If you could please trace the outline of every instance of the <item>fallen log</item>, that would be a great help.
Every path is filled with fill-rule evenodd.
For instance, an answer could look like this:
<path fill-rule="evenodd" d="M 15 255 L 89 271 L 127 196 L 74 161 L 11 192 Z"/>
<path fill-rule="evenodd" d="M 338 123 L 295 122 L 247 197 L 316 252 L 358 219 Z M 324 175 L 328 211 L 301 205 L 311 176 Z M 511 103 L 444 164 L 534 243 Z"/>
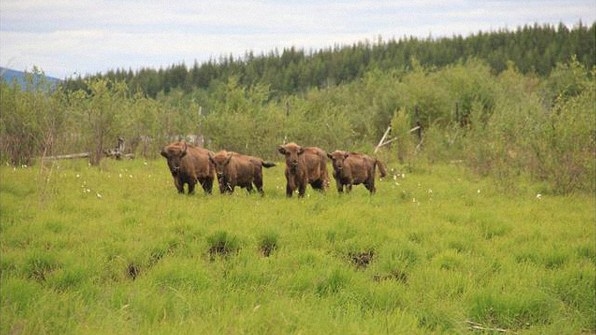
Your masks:
<path fill-rule="evenodd" d="M 86 153 L 69 154 L 63 155 L 47 156 L 43 157 L 43 160 L 55 160 L 72 159 L 83 158 L 87 158 L 91 155 L 89 153 L 85 152 Z"/>

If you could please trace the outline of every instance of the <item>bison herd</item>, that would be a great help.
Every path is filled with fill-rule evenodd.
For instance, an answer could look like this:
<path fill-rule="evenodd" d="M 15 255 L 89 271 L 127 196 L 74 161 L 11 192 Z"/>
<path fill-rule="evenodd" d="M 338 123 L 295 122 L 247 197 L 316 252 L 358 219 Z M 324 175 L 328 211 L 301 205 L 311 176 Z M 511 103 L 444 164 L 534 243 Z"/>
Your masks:
<path fill-rule="evenodd" d="M 192 145 L 182 141 L 169 144 L 162 149 L 161 155 L 166 158 L 168 167 L 173 178 L 174 184 L 179 193 L 184 193 L 184 185 L 188 184 L 188 193 L 193 194 L 198 182 L 206 193 L 211 194 L 214 181 L 217 180 L 220 193 L 233 193 L 236 187 L 245 188 L 249 193 L 255 189 L 263 196 L 263 176 L 262 169 L 273 167 L 276 163 L 265 161 L 258 157 L 250 156 L 224 150 L 215 153 L 209 150 Z M 303 197 L 308 183 L 314 190 L 323 191 L 329 187 L 329 178 L 327 170 L 327 162 L 330 158 L 333 169 L 333 175 L 339 193 L 351 191 L 353 185 L 363 184 L 371 194 L 375 194 L 375 173 L 378 166 L 381 178 L 386 175 L 386 169 L 383 163 L 375 158 L 365 154 L 338 150 L 328 153 L 317 147 L 304 147 L 294 143 L 288 143 L 283 145 L 279 145 L 277 149 L 279 153 L 285 156 L 286 197 L 291 197 L 297 191 L 299 197 Z"/>

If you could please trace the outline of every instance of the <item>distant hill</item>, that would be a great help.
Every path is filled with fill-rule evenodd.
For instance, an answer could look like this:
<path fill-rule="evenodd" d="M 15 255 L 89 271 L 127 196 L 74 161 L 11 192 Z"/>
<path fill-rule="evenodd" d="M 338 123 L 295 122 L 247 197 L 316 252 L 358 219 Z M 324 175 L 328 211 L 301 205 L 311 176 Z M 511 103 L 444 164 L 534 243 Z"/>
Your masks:
<path fill-rule="evenodd" d="M 23 89 L 25 89 L 26 83 L 26 73 L 21 71 L 0 67 L 0 79 L 10 84 L 15 82 Z M 62 81 L 61 80 L 53 77 L 45 76 L 45 78 L 49 83 L 53 88 Z M 41 79 L 41 75 L 37 74 L 34 77 L 34 83 L 38 83 Z"/>

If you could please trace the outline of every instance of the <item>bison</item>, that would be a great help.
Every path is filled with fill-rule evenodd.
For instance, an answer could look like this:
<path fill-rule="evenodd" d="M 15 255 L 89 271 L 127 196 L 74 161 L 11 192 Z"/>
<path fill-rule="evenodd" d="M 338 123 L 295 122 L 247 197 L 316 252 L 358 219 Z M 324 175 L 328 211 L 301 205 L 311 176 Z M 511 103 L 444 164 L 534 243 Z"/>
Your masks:
<path fill-rule="evenodd" d="M 327 159 L 325 151 L 316 147 L 303 147 L 295 143 L 290 143 L 278 146 L 278 151 L 285 156 L 286 162 L 285 176 L 287 181 L 286 188 L 286 193 L 287 197 L 291 197 L 297 188 L 299 197 L 303 197 L 306 189 L 306 185 L 310 184 L 313 189 L 323 191 L 328 187 L 329 181 L 326 163 Z"/>
<path fill-rule="evenodd" d="M 212 188 L 215 175 L 215 169 L 209 159 L 209 155 L 210 151 L 206 149 L 194 146 L 183 142 L 174 142 L 164 147 L 160 154 L 167 159 L 168 166 L 173 178 L 175 186 L 179 193 L 184 193 L 184 184 L 188 184 L 188 194 L 193 194 L 197 182 L 200 183 L 204 191 L 208 194 L 212 194 Z"/>
<path fill-rule="evenodd" d="M 383 177 L 387 174 L 386 169 L 383 163 L 375 158 L 369 156 L 365 154 L 337 150 L 326 155 L 332 160 L 333 171 L 333 177 L 335 178 L 338 192 L 342 194 L 345 185 L 346 192 L 350 192 L 353 185 L 363 184 L 369 190 L 372 195 L 376 190 L 374 182 L 376 167 L 379 167 L 380 176 Z"/>
<path fill-rule="evenodd" d="M 263 180 L 262 167 L 269 168 L 275 166 L 275 163 L 263 161 L 261 158 L 243 155 L 238 153 L 223 150 L 215 154 L 209 152 L 209 159 L 215 167 L 221 193 L 233 193 L 236 186 L 247 189 L 249 193 L 253 191 L 253 183 L 260 195 L 264 195 L 263 186 Z"/>

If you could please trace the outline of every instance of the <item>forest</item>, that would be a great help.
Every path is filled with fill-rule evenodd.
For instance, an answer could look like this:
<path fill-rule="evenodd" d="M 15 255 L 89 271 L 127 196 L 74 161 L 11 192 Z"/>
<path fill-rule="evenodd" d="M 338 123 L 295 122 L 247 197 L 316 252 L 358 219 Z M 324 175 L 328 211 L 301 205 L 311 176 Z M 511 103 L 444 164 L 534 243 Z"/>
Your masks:
<path fill-rule="evenodd" d="M 46 82 L 30 80 L 26 90 L 4 81 L 0 87 L 0 161 L 15 166 L 37 164 L 44 156 L 88 152 L 91 165 L 99 165 L 107 149 L 112 148 L 120 136 L 125 140 L 127 151 L 145 159 L 157 158 L 161 146 L 180 138 L 194 139 L 212 150 L 226 149 L 279 160 L 274 147 L 286 141 L 318 146 L 326 150 L 344 149 L 371 153 L 389 126 L 391 144 L 383 147 L 377 154 L 405 169 L 415 170 L 420 163 L 460 163 L 479 175 L 495 177 L 504 189 L 515 191 L 520 179 L 544 184 L 544 193 L 596 192 L 596 114 L 594 108 L 596 57 L 596 22 L 588 26 L 580 23 L 573 28 L 537 24 L 462 37 L 420 39 L 408 37 L 395 40 L 362 41 L 349 46 L 335 46 L 322 50 L 285 49 L 264 55 L 223 56 L 219 59 L 191 65 L 175 64 L 165 69 L 114 70 L 86 77 L 67 78 L 61 86 L 54 88 Z"/>
<path fill-rule="evenodd" d="M 307 92 L 311 88 L 324 88 L 345 84 L 361 78 L 371 70 L 389 71 L 397 68 L 405 72 L 413 68 L 413 60 L 428 68 L 438 68 L 475 58 L 482 60 L 497 74 L 507 69 L 507 61 L 512 61 L 520 72 L 526 74 L 531 73 L 541 76 L 547 76 L 558 63 L 567 61 L 573 56 L 588 69 L 596 65 L 596 25 L 587 26 L 580 22 L 575 28 L 570 30 L 563 23 L 557 26 L 545 25 L 528 25 L 512 30 L 503 29 L 488 33 L 479 32 L 468 37 L 434 38 L 420 39 L 409 37 L 384 41 L 379 37 L 377 41 L 362 41 L 346 46 L 336 45 L 327 49 L 307 51 L 293 47 L 282 50 L 273 50 L 268 54 L 256 55 L 248 50 L 242 57 L 226 56 L 200 64 L 196 62 L 190 67 L 183 63 L 172 65 L 164 69 L 143 68 L 136 71 L 123 69 L 117 69 L 93 76 L 70 78 L 66 81 L 66 87 L 71 90 L 86 88 L 85 81 L 91 78 L 102 78 L 114 81 L 125 81 L 132 90 L 141 90 L 147 95 L 154 98 L 160 93 L 168 94 L 172 90 L 181 89 L 186 93 L 199 89 L 207 89 L 231 77 L 237 77 L 240 85 L 248 87 L 258 84 L 267 85 L 270 89 L 270 98 Z"/>

